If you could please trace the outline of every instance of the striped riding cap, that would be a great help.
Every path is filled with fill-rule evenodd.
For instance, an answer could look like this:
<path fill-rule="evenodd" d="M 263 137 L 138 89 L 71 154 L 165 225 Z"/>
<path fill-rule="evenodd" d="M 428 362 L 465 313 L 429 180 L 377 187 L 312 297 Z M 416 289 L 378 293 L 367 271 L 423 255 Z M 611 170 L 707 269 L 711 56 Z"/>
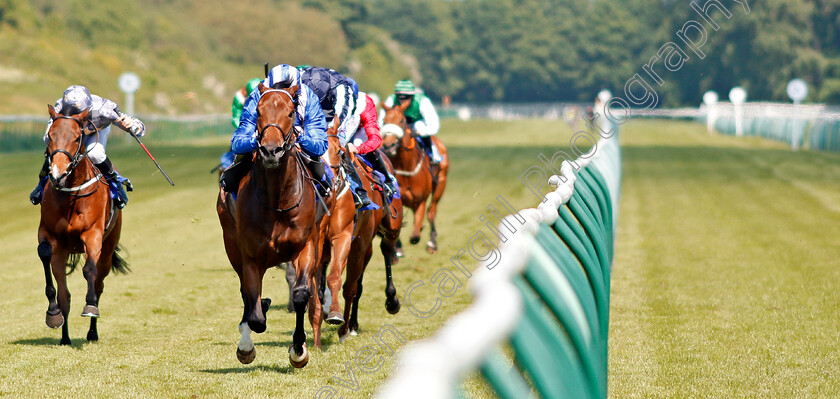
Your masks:
<path fill-rule="evenodd" d="M 416 93 L 416 89 L 414 85 L 411 80 L 401 80 L 395 84 L 394 93 L 399 94 L 414 95 Z"/>
<path fill-rule="evenodd" d="M 271 69 L 267 77 L 263 81 L 263 85 L 268 88 L 284 88 L 297 85 L 300 80 L 300 72 L 295 68 L 286 64 L 280 64 Z"/>
<path fill-rule="evenodd" d="M 64 115 L 72 115 L 77 114 L 89 109 L 92 105 L 92 98 L 90 92 L 85 86 L 78 85 L 74 85 L 69 87 L 64 91 L 61 102 L 61 110 Z"/>

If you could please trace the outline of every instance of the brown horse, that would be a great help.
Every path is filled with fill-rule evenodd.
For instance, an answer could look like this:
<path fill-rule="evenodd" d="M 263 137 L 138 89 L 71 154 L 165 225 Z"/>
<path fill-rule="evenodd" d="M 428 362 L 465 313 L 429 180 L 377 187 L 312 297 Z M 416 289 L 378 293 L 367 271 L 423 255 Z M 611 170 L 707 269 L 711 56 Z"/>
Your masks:
<path fill-rule="evenodd" d="M 49 182 L 46 186 L 41 206 L 41 218 L 38 233 L 38 254 L 43 264 L 46 282 L 46 295 L 49 303 L 45 323 L 51 328 L 62 327 L 61 345 L 70 345 L 67 320 L 70 306 L 70 294 L 66 283 L 67 267 L 75 268 L 75 258 L 85 255 L 83 274 L 88 286 L 82 316 L 91 317 L 90 328 L 87 335 L 87 341 L 98 341 L 97 319 L 100 315 L 98 305 L 104 286 L 104 279 L 112 270 L 125 273 L 128 269 L 126 263 L 117 253 L 121 229 L 121 212 L 110 198 L 108 183 L 87 156 L 83 140 L 83 126 L 89 122 L 89 110 L 73 115 L 61 115 L 49 105 L 49 114 L 53 122 L 49 128 L 46 155 L 50 164 Z M 57 291 L 53 284 L 51 272 L 55 275 Z"/>
<path fill-rule="evenodd" d="M 391 265 L 396 262 L 395 246 L 402 224 L 402 205 L 399 198 L 389 201 L 384 198 L 383 193 L 373 188 L 373 181 L 369 174 L 369 169 L 363 167 L 356 157 L 340 146 L 338 136 L 329 134 L 329 149 L 327 155 L 330 165 L 336 175 L 334 180 L 335 194 L 331 213 L 327 239 L 324 246 L 323 268 L 332 261 L 326 281 L 325 289 L 329 291 L 329 313 L 326 321 L 331 324 L 343 324 L 339 331 L 341 339 L 346 336 L 348 329 L 354 333 L 358 330 L 357 314 L 358 308 L 358 300 L 361 295 L 363 272 L 372 254 L 372 241 L 378 233 L 382 238 L 380 247 L 386 262 L 386 309 L 393 315 L 401 309 L 391 277 Z M 354 202 L 345 168 L 353 167 L 361 178 L 370 198 L 381 209 L 375 210 L 357 211 Z M 347 270 L 347 280 L 344 285 L 345 308 L 343 314 L 339 301 L 338 293 L 342 283 L 341 275 Z M 345 323 L 349 316 L 350 324 Z"/>
<path fill-rule="evenodd" d="M 237 199 L 221 190 L 217 202 L 217 209 L 223 232 L 226 251 L 231 264 L 240 278 L 240 288 L 244 305 L 244 312 L 239 327 L 241 338 L 237 350 L 237 358 L 246 365 L 255 359 L 255 349 L 250 332 L 263 333 L 266 328 L 266 313 L 271 300 L 261 298 L 263 276 L 268 269 L 284 262 L 292 261 L 297 264 L 296 283 L 292 290 L 296 321 L 292 344 L 289 349 L 290 363 L 297 368 L 304 367 L 310 358 L 305 344 L 306 336 L 303 324 L 304 313 L 308 304 L 312 326 L 320 325 L 321 304 L 312 293 L 317 293 L 316 277 L 320 276 L 318 261 L 323 215 L 321 205 L 316 203 L 316 193 L 298 149 L 294 145 L 297 138 L 294 122 L 297 115 L 292 93 L 298 91 L 298 86 L 280 90 L 267 89 L 260 84 L 261 97 L 257 106 L 257 137 L 259 145 L 253 160 L 252 169 L 239 182 Z"/>
<path fill-rule="evenodd" d="M 415 133 L 410 128 L 404 115 L 405 109 L 410 105 L 410 101 L 406 100 L 399 105 L 389 107 L 383 104 L 386 113 L 384 119 L 382 148 L 393 164 L 400 189 L 403 204 L 414 212 L 414 226 L 410 239 L 411 245 L 420 242 L 420 235 L 423 225 L 423 218 L 425 213 L 431 226 L 430 239 L 427 245 L 427 252 L 432 253 L 437 252 L 437 235 L 435 223 L 438 202 L 442 196 L 446 186 L 449 161 L 446 148 L 436 136 L 432 136 L 432 140 L 438 148 L 443 160 L 439 164 L 432 166 L 426 154 L 417 144 L 414 137 Z M 397 249 L 401 252 L 401 242 L 397 241 Z M 428 212 L 425 211 L 428 202 Z"/>

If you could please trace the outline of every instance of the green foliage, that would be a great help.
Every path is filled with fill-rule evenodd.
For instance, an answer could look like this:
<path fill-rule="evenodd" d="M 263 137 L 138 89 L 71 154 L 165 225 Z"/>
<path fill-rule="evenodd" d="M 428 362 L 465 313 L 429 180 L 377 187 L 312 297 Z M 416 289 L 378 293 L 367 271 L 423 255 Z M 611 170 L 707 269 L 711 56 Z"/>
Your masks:
<path fill-rule="evenodd" d="M 117 76 L 126 71 L 133 71 L 141 77 L 142 85 L 136 96 L 136 108 L 139 113 L 192 113 L 225 112 L 233 93 L 248 79 L 262 74 L 262 63 L 314 64 L 344 69 L 351 53 L 340 23 L 322 11 L 301 6 L 298 2 L 277 2 L 270 0 L 251 0 L 243 2 L 184 0 L 171 1 L 151 0 L 127 0 L 115 2 L 92 2 L 77 0 L 58 2 L 42 0 L 0 0 L 0 79 L 0 113 L 43 113 L 44 104 L 53 102 L 64 88 L 72 84 L 85 84 L 95 93 L 123 102 L 123 95 L 116 88 Z"/>
<path fill-rule="evenodd" d="M 647 78 L 642 69 L 666 42 L 673 41 L 688 53 L 690 59 L 678 73 L 663 73 L 664 85 L 656 87 L 662 105 L 698 105 L 702 93 L 710 89 L 726 94 L 734 85 L 746 86 L 751 99 L 788 101 L 784 88 L 791 78 L 802 77 L 819 92 L 827 80 L 840 78 L 840 70 L 831 66 L 840 56 L 840 0 L 770 0 L 752 5 L 749 15 L 734 1 L 721 1 L 732 15 L 728 19 L 716 11 L 709 13 L 721 28 L 716 32 L 687 2 L 636 0 L 617 2 L 602 0 L 531 1 L 521 0 L 469 0 L 448 2 L 424 0 L 401 3 L 384 0 L 370 0 L 366 21 L 384 28 L 416 55 L 425 81 L 424 88 L 434 96 L 448 94 L 459 100 L 486 101 L 588 100 L 602 87 L 622 94 L 626 82 L 637 72 Z M 685 23 L 692 20 L 701 22 L 706 30 L 705 59 L 698 58 L 675 34 Z"/>
<path fill-rule="evenodd" d="M 62 87 L 81 82 L 108 96 L 120 96 L 113 85 L 120 72 L 131 70 L 141 75 L 144 84 L 137 96 L 138 111 L 155 113 L 224 112 L 233 92 L 246 80 L 261 73 L 263 62 L 329 66 L 355 77 L 367 91 L 387 94 L 394 80 L 409 77 L 416 80 L 433 99 L 449 94 L 455 101 L 589 101 L 602 87 L 623 94 L 625 84 L 636 72 L 653 84 L 663 106 L 697 105 L 706 89 L 726 93 L 736 84 L 746 87 L 752 100 L 788 101 L 784 87 L 791 78 L 800 77 L 812 86 L 810 101 L 836 101 L 836 82 L 840 75 L 840 0 L 768 0 L 751 5 L 749 15 L 734 1 L 720 0 L 731 14 L 730 19 L 715 10 L 710 15 L 721 28 L 716 31 L 685 1 L 628 0 L 620 2 L 601 0 L 416 0 L 405 3 L 387 0 L 250 0 L 232 3 L 219 0 L 127 0 L 107 2 L 32 0 L 0 0 L 0 113 L 41 112 L 42 103 L 52 101 Z M 656 85 L 642 69 L 669 40 L 680 46 L 690 58 L 678 72 L 667 72 L 659 61 L 662 85 Z M 701 60 L 675 34 L 688 21 L 699 21 L 708 33 Z"/>

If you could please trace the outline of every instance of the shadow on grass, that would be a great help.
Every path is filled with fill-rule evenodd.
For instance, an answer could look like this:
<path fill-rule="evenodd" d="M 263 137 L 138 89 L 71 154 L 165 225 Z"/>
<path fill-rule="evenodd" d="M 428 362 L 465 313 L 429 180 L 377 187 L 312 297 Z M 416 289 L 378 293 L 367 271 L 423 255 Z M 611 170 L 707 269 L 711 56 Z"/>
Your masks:
<path fill-rule="evenodd" d="M 251 365 L 253 366 L 234 367 L 214 369 L 201 369 L 200 372 L 214 374 L 242 374 L 257 371 L 272 372 L 282 374 L 289 374 L 294 372 L 294 366 L 288 365 L 282 367 L 275 365 Z"/>
<path fill-rule="evenodd" d="M 39 346 L 51 346 L 60 347 L 60 338 L 42 337 L 44 338 L 22 339 L 10 342 L 16 345 Z M 85 339 L 76 339 L 71 341 L 70 347 L 74 349 L 79 350 L 83 349 L 84 345 L 90 343 Z"/>

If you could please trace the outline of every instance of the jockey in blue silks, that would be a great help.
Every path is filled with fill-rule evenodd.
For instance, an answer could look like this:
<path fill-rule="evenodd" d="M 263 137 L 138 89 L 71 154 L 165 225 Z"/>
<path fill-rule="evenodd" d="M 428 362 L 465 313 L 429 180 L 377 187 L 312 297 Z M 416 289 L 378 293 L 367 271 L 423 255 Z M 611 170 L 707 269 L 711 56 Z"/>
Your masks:
<path fill-rule="evenodd" d="M 296 105 L 296 113 L 295 128 L 298 134 L 297 143 L 306 155 L 306 164 L 312 173 L 314 178 L 321 182 L 319 190 L 322 195 L 327 195 L 329 190 L 329 179 L 324 179 L 324 166 L 319 157 L 327 151 L 328 145 L 326 134 L 326 121 L 317 96 L 309 87 L 301 83 L 299 71 L 295 67 L 285 64 L 280 64 L 271 69 L 268 75 L 261 83 L 265 88 L 282 89 L 299 85 L 298 91 L 293 94 Z M 257 114 L 257 108 L 261 95 L 260 90 L 253 90 L 246 100 L 241 114 L 239 126 L 234 133 L 231 142 L 231 148 L 235 154 L 248 154 L 257 149 L 258 145 L 256 128 Z"/>
<path fill-rule="evenodd" d="M 300 79 L 303 84 L 311 88 L 318 98 L 329 127 L 332 127 L 336 120 L 340 121 L 336 133 L 342 147 L 346 146 L 347 142 L 357 129 L 359 119 L 352 117 L 356 111 L 356 102 L 359 91 L 357 83 L 352 79 L 332 69 L 312 66 L 304 65 L 297 67 L 300 71 Z M 354 201 L 357 207 L 361 209 L 367 209 L 371 202 L 366 190 L 355 168 L 347 168 L 348 179 L 353 189 Z"/>

